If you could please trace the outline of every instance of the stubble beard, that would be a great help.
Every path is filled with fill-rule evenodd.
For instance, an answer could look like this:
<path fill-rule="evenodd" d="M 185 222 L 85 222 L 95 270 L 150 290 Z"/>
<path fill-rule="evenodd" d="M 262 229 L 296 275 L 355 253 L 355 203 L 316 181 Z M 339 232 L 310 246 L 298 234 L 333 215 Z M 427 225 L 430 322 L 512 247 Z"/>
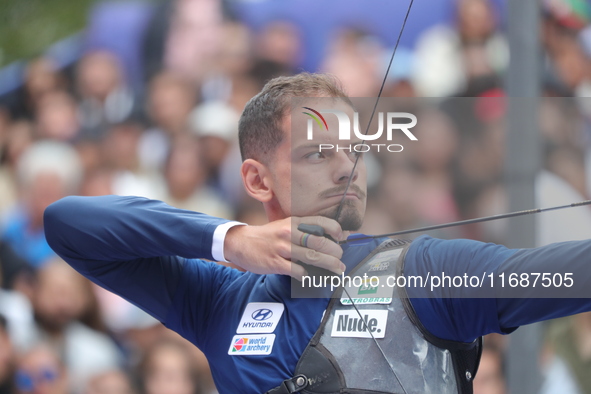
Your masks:
<path fill-rule="evenodd" d="M 342 206 L 341 212 L 338 219 L 336 216 L 339 207 L 337 206 L 325 212 L 320 213 L 320 215 L 337 221 L 341 226 L 342 230 L 347 231 L 357 231 L 361 227 L 363 220 L 363 216 L 356 207 L 355 202 L 350 200 L 344 200 Z"/>

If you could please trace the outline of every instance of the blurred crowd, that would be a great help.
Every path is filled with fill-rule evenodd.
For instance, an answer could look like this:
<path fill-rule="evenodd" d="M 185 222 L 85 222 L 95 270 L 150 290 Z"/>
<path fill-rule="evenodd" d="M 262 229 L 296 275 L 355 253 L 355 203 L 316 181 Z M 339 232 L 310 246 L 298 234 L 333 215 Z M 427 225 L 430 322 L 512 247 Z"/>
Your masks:
<path fill-rule="evenodd" d="M 288 19 L 277 19 L 255 30 L 231 12 L 233 3 L 216 0 L 167 0 L 158 5 L 138 40 L 143 75 L 130 76 L 119 53 L 103 48 L 90 48 L 72 66 L 61 67 L 48 55 L 29 60 L 21 88 L 0 98 L 0 393 L 95 394 L 208 394 L 216 392 L 205 358 L 196 348 L 135 307 L 81 277 L 51 251 L 43 234 L 43 211 L 49 204 L 67 195 L 136 195 L 162 200 L 175 207 L 254 224 L 267 222 L 262 207 L 244 193 L 239 175 L 241 159 L 237 145 L 237 123 L 244 105 L 270 78 L 301 72 L 304 47 L 300 25 Z M 418 114 L 416 133 L 420 143 L 406 144 L 404 153 L 367 157 L 370 178 L 367 216 L 362 231 L 368 233 L 387 232 L 505 212 L 508 202 L 503 179 L 507 108 L 502 80 L 509 64 L 509 45 L 496 8 L 486 0 L 457 0 L 453 22 L 426 29 L 413 47 L 399 47 L 382 96 L 393 97 Z M 543 162 L 536 184 L 537 206 L 578 201 L 591 196 L 591 100 L 585 98 L 591 91 L 591 11 L 586 1 L 557 0 L 544 2 L 540 28 L 543 97 L 540 108 Z M 305 71 L 333 73 L 352 97 L 376 97 L 392 48 L 367 29 L 352 25 L 333 30 L 318 68 Z M 546 372 L 545 392 L 591 393 L 591 319 L 586 314 L 551 324 L 541 364 Z M 478 394 L 507 393 L 504 366 L 505 338 L 488 336 L 474 390 Z M 574 213 L 539 220 L 538 244 L 591 236 L 591 209 L 581 208 Z M 507 223 L 493 222 L 440 231 L 433 235 L 504 243 Z"/>

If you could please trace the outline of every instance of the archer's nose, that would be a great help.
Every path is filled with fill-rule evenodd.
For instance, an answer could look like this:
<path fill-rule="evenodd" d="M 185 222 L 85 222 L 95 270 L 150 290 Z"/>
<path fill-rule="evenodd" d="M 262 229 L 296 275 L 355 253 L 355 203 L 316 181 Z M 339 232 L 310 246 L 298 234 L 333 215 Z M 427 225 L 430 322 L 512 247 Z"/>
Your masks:
<path fill-rule="evenodd" d="M 354 182 L 358 177 L 359 168 L 355 166 L 355 152 L 350 152 L 347 150 L 341 150 L 335 155 L 334 166 L 334 182 L 338 184 L 348 182 L 350 177 L 354 177 L 351 182 Z"/>

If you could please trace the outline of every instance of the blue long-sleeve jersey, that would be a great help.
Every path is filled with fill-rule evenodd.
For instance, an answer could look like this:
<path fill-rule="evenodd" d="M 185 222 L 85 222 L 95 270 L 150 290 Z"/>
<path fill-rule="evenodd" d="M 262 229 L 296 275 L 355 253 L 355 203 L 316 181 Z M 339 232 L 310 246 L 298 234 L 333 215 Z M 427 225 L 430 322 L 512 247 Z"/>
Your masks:
<path fill-rule="evenodd" d="M 215 382 L 220 393 L 261 393 L 279 385 L 283 380 L 292 376 L 298 360 L 309 341 L 318 328 L 329 299 L 290 298 L 290 277 L 247 273 L 203 260 L 211 259 L 213 234 L 217 226 L 228 221 L 202 214 L 173 208 L 161 202 L 135 197 L 106 196 L 102 197 L 68 197 L 51 205 L 45 212 L 45 233 L 50 246 L 74 268 L 97 284 L 123 297 L 151 314 L 169 328 L 179 333 L 201 349 L 209 360 Z M 428 298 L 428 288 L 413 290 L 411 302 L 423 326 L 435 336 L 449 340 L 470 342 L 479 336 L 494 332 L 507 333 L 524 324 L 591 310 L 591 299 L 487 298 L 470 298 L 471 292 L 479 290 L 468 287 L 456 294 L 464 298 Z M 535 249 L 512 250 L 502 246 L 467 240 L 440 240 L 422 235 L 409 246 L 405 261 L 405 275 L 426 275 L 444 272 L 449 275 L 481 276 L 484 272 L 497 274 L 501 272 L 540 272 L 541 268 L 559 263 L 579 265 L 591 259 L 591 241 L 568 242 Z M 231 355 L 232 344 L 236 342 L 237 329 L 248 305 L 254 303 L 271 303 L 285 306 L 273 329 L 274 341 L 270 354 Z M 343 245 L 343 261 L 350 271 L 379 244 L 379 240 Z M 575 281 L 591 285 L 591 270 L 579 269 Z"/>

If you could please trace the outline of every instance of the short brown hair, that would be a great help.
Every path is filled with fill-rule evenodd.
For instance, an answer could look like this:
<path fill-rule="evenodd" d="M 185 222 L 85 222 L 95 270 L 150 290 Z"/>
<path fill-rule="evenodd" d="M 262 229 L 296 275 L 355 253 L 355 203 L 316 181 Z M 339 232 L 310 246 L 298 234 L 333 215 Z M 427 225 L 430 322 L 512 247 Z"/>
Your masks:
<path fill-rule="evenodd" d="M 257 160 L 267 160 L 284 138 L 281 128 L 281 122 L 290 104 L 290 99 L 294 97 L 327 97 L 340 98 L 352 106 L 351 102 L 344 91 L 340 83 L 335 77 L 325 74 L 302 73 L 287 77 L 278 77 L 271 80 L 264 86 L 262 90 L 247 103 L 239 121 L 239 142 L 242 160 L 250 158 Z"/>

